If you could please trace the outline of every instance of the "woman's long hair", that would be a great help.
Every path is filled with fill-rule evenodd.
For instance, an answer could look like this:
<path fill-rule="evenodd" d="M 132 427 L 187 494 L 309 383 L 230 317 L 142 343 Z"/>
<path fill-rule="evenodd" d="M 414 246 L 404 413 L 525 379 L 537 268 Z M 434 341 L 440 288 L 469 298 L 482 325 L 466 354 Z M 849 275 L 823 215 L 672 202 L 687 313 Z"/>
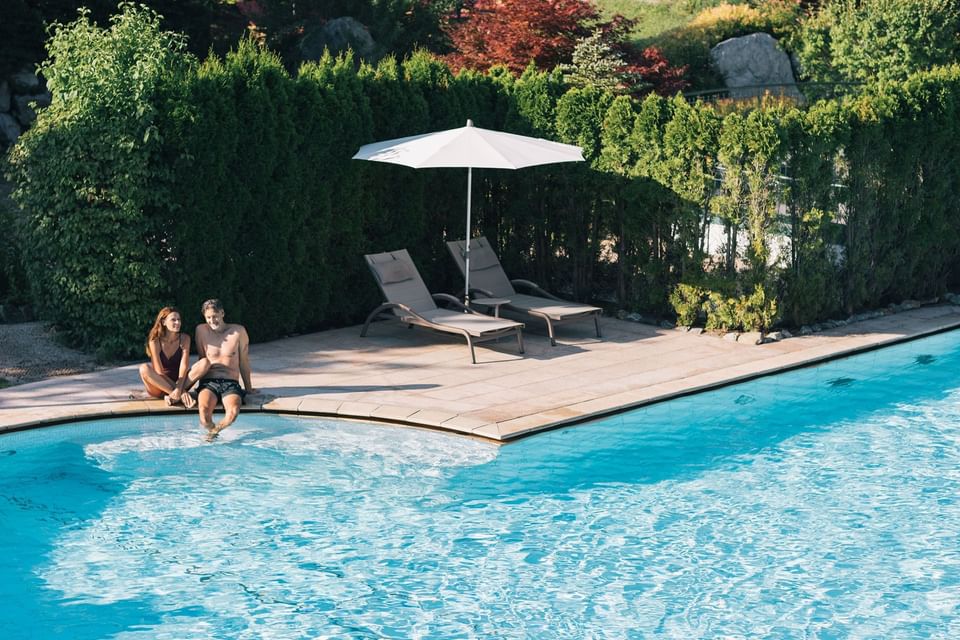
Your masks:
<path fill-rule="evenodd" d="M 173 307 L 165 307 L 160 310 L 152 327 L 147 337 L 145 345 L 145 349 L 147 356 L 151 356 L 149 343 L 155 339 L 162 342 L 162 338 L 166 335 L 167 329 L 163 324 L 169 315 L 176 313 L 182 316 L 177 308 Z"/>

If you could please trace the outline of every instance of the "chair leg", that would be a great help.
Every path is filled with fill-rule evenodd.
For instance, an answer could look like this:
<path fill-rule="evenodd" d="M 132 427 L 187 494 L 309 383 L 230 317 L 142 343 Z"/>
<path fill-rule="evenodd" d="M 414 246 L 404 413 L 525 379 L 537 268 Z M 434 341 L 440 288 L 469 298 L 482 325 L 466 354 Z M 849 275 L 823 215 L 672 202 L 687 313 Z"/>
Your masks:
<path fill-rule="evenodd" d="M 545 318 L 547 325 L 551 346 L 556 346 L 556 341 L 555 337 L 553 324 L 549 318 Z"/>
<path fill-rule="evenodd" d="M 598 338 L 602 338 L 599 322 L 599 314 L 594 314 L 595 325 L 596 329 L 596 333 Z"/>
<path fill-rule="evenodd" d="M 475 355 L 474 346 L 471 337 L 467 334 L 466 338 L 468 346 L 470 350 L 472 362 L 474 364 L 476 364 L 476 359 Z"/>
<path fill-rule="evenodd" d="M 367 333 L 369 325 L 375 317 L 379 314 L 380 310 L 378 308 L 368 316 L 362 328 L 360 335 L 361 337 L 365 337 Z"/>
<path fill-rule="evenodd" d="M 386 303 L 380 305 L 369 314 L 364 324 L 360 334 L 361 337 L 365 337 L 370 323 L 382 313 L 393 306 L 391 303 Z"/>
<path fill-rule="evenodd" d="M 525 353 L 523 342 L 522 334 L 522 330 L 518 329 L 517 332 L 517 336 L 519 348 L 519 353 L 521 354 Z"/>

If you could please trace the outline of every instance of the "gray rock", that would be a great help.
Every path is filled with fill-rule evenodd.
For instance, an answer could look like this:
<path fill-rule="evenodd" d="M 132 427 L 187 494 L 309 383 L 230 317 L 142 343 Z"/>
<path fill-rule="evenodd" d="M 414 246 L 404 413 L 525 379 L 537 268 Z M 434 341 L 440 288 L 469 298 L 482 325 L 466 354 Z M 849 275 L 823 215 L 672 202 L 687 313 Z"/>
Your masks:
<path fill-rule="evenodd" d="M 34 320 L 32 309 L 29 305 L 20 306 L 11 304 L 2 304 L 0 307 L 0 322 L 8 324 L 31 322 Z"/>
<path fill-rule="evenodd" d="M 351 49 L 356 58 L 375 63 L 380 58 L 380 50 L 368 31 L 367 27 L 352 17 L 341 17 L 330 20 L 319 26 L 315 25 L 307 28 L 299 44 L 300 53 L 303 60 L 319 60 L 327 48 L 333 56 Z"/>
<path fill-rule="evenodd" d="M 765 343 L 776 342 L 781 341 L 785 337 L 783 331 L 776 331 L 770 333 L 766 335 L 763 342 Z"/>
<path fill-rule="evenodd" d="M 914 300 L 905 300 L 900 306 L 901 310 L 910 310 L 919 308 L 922 306 L 921 302 Z"/>
<path fill-rule="evenodd" d="M 643 321 L 643 317 L 641 314 L 633 312 L 626 316 L 626 320 L 632 322 L 636 322 L 638 323 Z"/>
<path fill-rule="evenodd" d="M 729 332 L 731 333 L 728 333 L 723 336 L 723 340 L 728 341 L 735 342 L 738 338 L 738 334 L 734 332 Z"/>
<path fill-rule="evenodd" d="M 16 94 L 37 94 L 41 89 L 41 81 L 35 73 L 27 69 L 25 69 L 14 74 L 9 77 L 12 91 Z"/>
<path fill-rule="evenodd" d="M 863 312 L 855 315 L 851 317 L 850 322 L 859 322 L 876 318 L 886 315 L 883 311 L 870 311 L 868 312 Z"/>
<path fill-rule="evenodd" d="M 47 93 L 32 95 L 18 95 L 13 98 L 14 107 L 13 111 L 17 119 L 24 128 L 28 127 L 36 120 L 36 112 L 31 103 L 36 103 L 36 108 L 43 108 L 49 106 L 51 102 L 51 96 Z"/>
<path fill-rule="evenodd" d="M 811 335 L 813 333 L 813 329 L 809 326 L 805 325 L 800 328 L 800 335 L 803 336 Z"/>
<path fill-rule="evenodd" d="M 666 320 L 664 320 L 659 323 L 659 327 L 661 328 L 668 329 L 674 329 L 675 327 L 674 323 L 671 322 Z"/>
<path fill-rule="evenodd" d="M 9 85 L 6 81 L 0 81 L 0 112 L 9 112 L 11 105 L 11 95 Z"/>
<path fill-rule="evenodd" d="M 777 46 L 777 40 L 767 33 L 755 33 L 749 35 L 726 40 L 716 45 L 710 52 L 710 57 L 714 66 L 723 77 L 732 97 L 739 98 L 759 96 L 767 92 L 798 98 L 802 97 L 795 84 L 795 80 L 788 55 Z"/>
<path fill-rule="evenodd" d="M 14 117 L 7 113 L 0 113 L 0 143 L 9 144 L 13 144 L 20 135 L 22 131 L 20 125 Z"/>
<path fill-rule="evenodd" d="M 788 339 L 793 337 L 792 333 L 786 329 L 782 329 L 779 333 L 781 334 L 783 340 L 784 339 Z"/>
<path fill-rule="evenodd" d="M 619 320 L 624 320 L 628 317 L 628 313 L 627 311 L 623 309 L 619 309 L 616 313 L 616 318 Z"/>
<path fill-rule="evenodd" d="M 754 345 L 761 344 L 763 339 L 763 333 L 755 331 L 753 332 L 746 332 L 741 334 L 738 339 L 738 342 Z"/>
<path fill-rule="evenodd" d="M 689 332 L 691 328 L 690 326 L 686 325 L 677 325 L 674 329 L 680 332 Z"/>
<path fill-rule="evenodd" d="M 701 335 L 704 331 L 704 329 L 700 327 L 694 327 L 690 328 L 689 333 L 693 335 Z"/>

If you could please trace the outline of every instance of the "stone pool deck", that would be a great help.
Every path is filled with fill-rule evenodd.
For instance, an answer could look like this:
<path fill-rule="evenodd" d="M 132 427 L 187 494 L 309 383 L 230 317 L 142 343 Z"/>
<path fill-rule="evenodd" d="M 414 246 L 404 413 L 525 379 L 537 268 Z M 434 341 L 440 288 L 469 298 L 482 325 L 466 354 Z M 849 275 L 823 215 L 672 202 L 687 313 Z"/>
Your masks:
<path fill-rule="evenodd" d="M 439 429 L 503 442 L 540 431 L 607 415 L 625 409 L 813 363 L 960 326 L 960 306 L 938 305 L 880 317 L 819 333 L 760 346 L 607 318 L 602 319 L 603 340 L 595 338 L 591 322 L 561 326 L 558 345 L 553 348 L 537 323 L 529 321 L 525 337 L 526 355 L 519 355 L 513 338 L 477 346 L 477 365 L 472 365 L 464 341 L 391 322 L 373 324 L 367 338 L 361 338 L 356 326 L 252 345 L 253 382 L 259 394 L 248 399 L 243 411 L 262 411 L 356 419 Z M 77 419 L 186 411 L 146 397 L 139 382 L 136 363 L 121 367 L 0 389 L 0 432 Z"/>

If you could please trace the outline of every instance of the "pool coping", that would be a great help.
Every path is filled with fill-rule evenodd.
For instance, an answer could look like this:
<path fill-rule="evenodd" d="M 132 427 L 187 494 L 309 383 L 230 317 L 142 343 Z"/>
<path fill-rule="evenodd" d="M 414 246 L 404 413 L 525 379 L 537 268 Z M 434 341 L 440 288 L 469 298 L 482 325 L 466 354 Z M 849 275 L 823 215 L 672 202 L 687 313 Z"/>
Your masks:
<path fill-rule="evenodd" d="M 960 307 L 939 305 L 924 313 L 907 312 L 849 325 L 810 336 L 789 339 L 791 350 L 742 345 L 753 352 L 742 352 L 730 365 L 698 371 L 694 367 L 690 374 L 589 399 L 557 404 L 546 409 L 517 415 L 501 421 L 484 419 L 481 413 L 459 413 L 424 402 L 418 404 L 396 404 L 292 395 L 283 397 L 258 399 L 242 407 L 242 412 L 345 419 L 443 431 L 504 444 L 540 433 L 600 419 L 642 407 L 838 359 L 960 328 Z M 49 407 L 39 406 L 0 410 L 0 434 L 72 422 L 108 418 L 190 413 L 181 407 L 168 407 L 160 400 L 130 400 Z M 656 337 L 676 338 L 667 334 L 672 330 L 655 330 Z M 714 336 L 700 336 L 699 340 L 722 340 Z"/>

